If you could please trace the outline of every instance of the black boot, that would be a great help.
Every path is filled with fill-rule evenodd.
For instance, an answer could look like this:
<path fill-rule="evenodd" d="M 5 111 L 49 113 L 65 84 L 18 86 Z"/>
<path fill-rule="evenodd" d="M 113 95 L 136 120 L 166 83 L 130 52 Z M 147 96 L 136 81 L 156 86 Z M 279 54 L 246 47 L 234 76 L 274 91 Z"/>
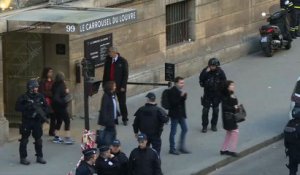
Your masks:
<path fill-rule="evenodd" d="M 21 158 L 20 160 L 20 164 L 27 165 L 31 164 L 30 163 L 26 158 Z"/>
<path fill-rule="evenodd" d="M 46 164 L 47 162 L 42 158 L 44 157 L 37 157 L 36 162 L 42 164 Z"/>
<path fill-rule="evenodd" d="M 216 125 L 212 125 L 211 130 L 215 132 L 217 131 L 217 129 Z"/>

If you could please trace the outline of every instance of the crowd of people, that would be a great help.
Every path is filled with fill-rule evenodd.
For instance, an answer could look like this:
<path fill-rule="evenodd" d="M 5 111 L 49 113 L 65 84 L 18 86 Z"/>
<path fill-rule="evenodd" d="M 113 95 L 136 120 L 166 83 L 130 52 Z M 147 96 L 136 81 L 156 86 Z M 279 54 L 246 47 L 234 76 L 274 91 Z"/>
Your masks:
<path fill-rule="evenodd" d="M 162 175 L 160 155 L 162 142 L 161 137 L 164 125 L 170 121 L 169 148 L 169 153 L 175 155 L 186 154 L 190 153 L 186 145 L 186 135 L 188 131 L 186 107 L 186 101 L 189 95 L 185 90 L 185 85 L 184 78 L 179 76 L 174 79 L 174 86 L 167 89 L 167 99 L 168 107 L 163 108 L 158 106 L 156 96 L 153 92 L 149 92 L 146 96 L 147 100 L 146 104 L 142 106 L 134 113 L 133 132 L 138 142 L 138 147 L 132 150 L 128 158 L 121 150 L 121 143 L 117 136 L 117 130 L 116 128 L 119 123 L 118 118 L 122 118 L 123 125 L 127 126 L 128 116 L 126 104 L 126 93 L 128 77 L 128 64 L 125 58 L 121 57 L 116 48 L 111 46 L 104 66 L 103 83 L 104 92 L 102 97 L 99 115 L 98 119 L 99 131 L 97 135 L 97 148 L 91 148 L 83 150 L 84 159 L 81 162 L 76 171 L 76 175 L 89 175 L 95 173 L 99 175 Z M 53 143 L 73 144 L 75 142 L 71 139 L 70 126 L 70 119 L 67 107 L 72 98 L 69 90 L 64 80 L 64 75 L 61 71 L 53 78 L 53 68 L 44 68 L 40 82 L 36 80 L 30 80 L 27 85 L 27 92 L 19 98 L 16 104 L 16 110 L 22 113 L 22 124 L 20 128 L 21 137 L 20 142 L 20 163 L 26 165 L 31 164 L 27 158 L 26 146 L 31 133 L 35 140 L 36 160 L 39 163 L 44 164 L 47 162 L 43 159 L 42 146 L 42 123 L 50 120 L 49 135 L 53 137 Z M 234 82 L 226 79 L 226 75 L 220 66 L 220 62 L 217 58 L 213 58 L 208 61 L 208 66 L 201 71 L 199 78 L 200 86 L 204 88 L 204 93 L 200 100 L 203 107 L 202 114 L 202 133 L 207 132 L 209 122 L 208 115 L 210 107 L 212 107 L 211 131 L 217 131 L 217 126 L 219 111 L 219 105 L 222 104 L 222 114 L 223 126 L 226 131 L 226 136 L 223 144 L 220 149 L 220 155 L 238 156 L 236 152 L 239 131 L 237 123 L 233 116 L 227 113 L 234 114 L 239 110 L 238 100 L 234 94 L 235 88 Z M 175 139 L 178 124 L 181 129 L 178 145 L 176 145 Z M 65 133 L 63 138 L 60 132 L 59 132 L 63 121 Z"/>

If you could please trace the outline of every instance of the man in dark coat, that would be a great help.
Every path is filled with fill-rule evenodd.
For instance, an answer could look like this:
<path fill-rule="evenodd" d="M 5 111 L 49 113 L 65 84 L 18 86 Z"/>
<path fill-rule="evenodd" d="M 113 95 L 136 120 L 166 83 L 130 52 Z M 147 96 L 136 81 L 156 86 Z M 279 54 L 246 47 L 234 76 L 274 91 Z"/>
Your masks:
<path fill-rule="evenodd" d="M 155 101 L 156 97 L 154 93 L 150 92 L 146 96 L 148 99 L 147 103 L 143 106 L 138 109 L 134 115 L 135 117 L 136 115 L 133 125 L 133 129 L 136 136 L 137 136 L 139 131 L 140 132 L 146 134 L 148 139 L 147 143 L 147 147 L 148 146 L 152 145 L 152 148 L 156 150 L 159 155 L 160 155 L 161 145 L 162 144 L 161 140 L 161 136 L 163 129 L 163 125 L 168 122 L 168 118 L 166 113 L 162 108 L 158 107 Z"/>
<path fill-rule="evenodd" d="M 48 121 L 46 117 L 49 110 L 45 99 L 42 94 L 38 93 L 38 89 L 39 85 L 36 80 L 29 80 L 27 83 L 27 92 L 18 98 L 15 108 L 17 111 L 22 113 L 22 123 L 20 127 L 20 132 L 21 136 L 19 148 L 20 159 L 20 163 L 24 165 L 28 165 L 31 163 L 26 159 L 27 155 L 27 143 L 28 145 L 30 135 L 32 135 L 35 141 L 34 144 L 37 158 L 36 159 L 37 163 L 46 164 L 46 162 L 43 158 L 42 145 L 42 134 L 43 136 L 42 123 Z"/>
<path fill-rule="evenodd" d="M 120 164 L 118 158 L 112 154 L 108 146 L 103 146 L 99 148 L 100 155 L 98 157 L 96 161 L 95 166 L 98 175 L 118 175 L 120 167 Z"/>
<path fill-rule="evenodd" d="M 139 147 L 134 149 L 131 153 L 129 159 L 129 175 L 163 175 L 162 173 L 161 166 L 161 162 L 159 157 L 157 153 L 154 149 L 147 147 L 147 136 L 144 134 L 139 134 L 137 137 L 139 143 Z"/>
<path fill-rule="evenodd" d="M 106 82 L 111 81 L 115 81 L 116 83 L 116 93 L 119 101 L 120 111 L 122 116 L 122 120 L 124 125 L 127 125 L 128 117 L 128 115 L 126 103 L 126 93 L 128 77 L 128 63 L 126 59 L 120 56 L 120 55 L 115 47 L 111 47 L 110 49 L 109 47 L 109 55 L 106 60 L 104 66 L 103 80 L 103 84 L 104 86 Z"/>
<path fill-rule="evenodd" d="M 220 64 L 219 60 L 215 58 L 211 58 L 208 63 L 208 66 L 202 70 L 201 75 L 200 73 L 199 80 L 200 86 L 204 88 L 204 94 L 202 98 L 201 96 L 201 103 L 203 107 L 202 114 L 202 132 L 205 133 L 207 132 L 207 127 L 209 123 L 208 118 L 209 110 L 211 106 L 213 111 L 212 113 L 211 126 L 212 131 L 217 131 L 217 126 L 219 110 L 219 105 L 221 101 L 221 92 L 222 86 L 226 80 L 226 77 L 224 71 L 220 68 Z"/>
<path fill-rule="evenodd" d="M 121 144 L 120 140 L 116 139 L 117 140 L 114 140 L 111 146 L 111 153 L 118 159 L 120 164 L 118 172 L 118 175 L 127 175 L 128 173 L 128 158 L 125 153 L 121 151 Z"/>
<path fill-rule="evenodd" d="M 170 142 L 170 148 L 169 152 L 170 154 L 179 155 L 180 153 L 176 150 L 175 145 L 175 137 L 178 123 L 180 125 L 181 129 L 180 139 L 179 144 L 179 150 L 181 153 L 188 154 L 189 152 L 185 147 L 185 140 L 186 134 L 188 130 L 186 122 L 187 114 L 186 116 L 186 111 L 185 102 L 187 98 L 187 94 L 184 90 L 184 79 L 181 77 L 176 77 L 175 80 L 175 86 L 174 86 L 169 90 L 168 95 L 170 104 L 169 115 L 170 119 L 171 117 L 171 127 L 169 140 Z"/>
<path fill-rule="evenodd" d="M 74 175 L 94 175 L 94 173 L 96 173 L 95 167 L 94 165 L 96 161 L 97 157 L 97 149 L 95 148 L 91 148 L 83 151 L 82 152 L 84 156 L 84 159 L 80 164 L 76 170 L 76 174 Z"/>
<path fill-rule="evenodd" d="M 115 125 L 117 121 L 118 114 L 117 105 L 117 101 L 114 93 L 116 88 L 115 82 L 111 81 L 110 81 L 105 84 L 103 97 L 102 97 L 100 113 L 99 114 L 98 123 L 100 126 L 100 135 L 98 146 L 99 147 L 106 145 L 106 146 L 110 146 L 113 140 L 115 140 L 117 134 Z"/>

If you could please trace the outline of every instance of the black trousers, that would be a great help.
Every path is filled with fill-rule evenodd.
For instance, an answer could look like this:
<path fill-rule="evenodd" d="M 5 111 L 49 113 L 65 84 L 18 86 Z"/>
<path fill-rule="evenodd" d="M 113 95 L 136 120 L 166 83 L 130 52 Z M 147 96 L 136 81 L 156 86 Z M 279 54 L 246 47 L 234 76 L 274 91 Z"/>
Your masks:
<path fill-rule="evenodd" d="M 291 26 L 290 30 L 292 34 L 294 34 L 298 33 L 299 29 L 300 19 L 299 20 L 300 16 L 300 9 L 294 8 L 291 12 Z"/>
<path fill-rule="evenodd" d="M 126 92 L 127 91 L 123 92 L 120 91 L 116 93 L 119 103 L 120 110 L 122 117 L 122 121 L 125 122 L 123 121 L 128 121 L 128 114 L 126 102 Z"/>
<path fill-rule="evenodd" d="M 50 120 L 49 131 L 49 135 L 55 135 L 55 128 L 57 121 L 56 117 L 55 117 L 54 113 L 50 113 L 49 116 Z"/>
<path fill-rule="evenodd" d="M 32 134 L 32 135 L 35 140 L 35 143 L 34 141 L 36 156 L 39 157 L 43 157 L 42 148 L 42 140 L 41 138 L 43 134 L 42 126 L 41 122 L 33 119 L 27 119 L 23 121 L 20 127 L 20 131 L 21 137 L 20 141 L 19 150 L 20 158 L 26 158 L 27 156 L 27 146 L 29 139 L 30 135 Z"/>
<path fill-rule="evenodd" d="M 63 121 L 64 123 L 64 127 L 65 131 L 69 131 L 70 129 L 70 119 L 69 114 L 67 110 L 67 108 L 53 107 L 55 118 L 56 116 L 56 123 L 55 128 L 56 130 L 60 130 L 62 123 Z"/>
<path fill-rule="evenodd" d="M 290 172 L 291 175 L 293 174 L 297 175 L 296 174 L 298 170 L 298 165 L 300 162 L 300 158 L 297 158 L 289 156 L 289 165 L 288 165 Z"/>
<path fill-rule="evenodd" d="M 203 105 L 202 116 L 202 125 L 203 127 L 207 127 L 209 123 L 209 121 L 208 116 L 210 107 L 212 107 L 212 115 L 211 124 L 212 126 L 216 126 L 218 121 L 219 108 L 220 100 L 221 102 L 220 97 L 204 95 L 201 99 L 202 107 Z"/>
<path fill-rule="evenodd" d="M 147 135 L 146 133 L 147 137 L 147 141 L 148 139 L 147 146 L 150 146 L 151 143 L 153 149 L 157 151 L 156 152 L 158 153 L 159 156 L 161 151 L 161 146 L 162 144 L 160 136 L 152 135 Z"/>

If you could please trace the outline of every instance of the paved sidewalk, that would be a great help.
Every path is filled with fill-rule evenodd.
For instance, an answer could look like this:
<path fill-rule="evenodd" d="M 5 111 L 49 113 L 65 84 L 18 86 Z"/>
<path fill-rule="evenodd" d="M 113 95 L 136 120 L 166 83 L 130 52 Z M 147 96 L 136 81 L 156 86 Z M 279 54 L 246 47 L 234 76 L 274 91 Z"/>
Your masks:
<path fill-rule="evenodd" d="M 228 78 L 234 80 L 236 84 L 237 95 L 240 103 L 243 103 L 248 113 L 247 120 L 239 125 L 240 131 L 240 137 L 238 147 L 238 151 L 244 151 L 272 138 L 281 134 L 284 126 L 288 119 L 289 102 L 291 93 L 295 83 L 296 78 L 300 75 L 299 68 L 300 67 L 299 52 L 296 48 L 300 46 L 300 41 L 295 41 L 290 51 L 283 50 L 277 53 L 271 58 L 264 57 L 261 53 L 247 56 L 235 61 L 222 66 L 226 73 Z M 212 166 L 221 161 L 231 161 L 218 154 L 225 135 L 220 119 L 218 123 L 218 132 L 214 132 L 210 131 L 205 134 L 201 133 L 201 113 L 200 98 L 203 90 L 198 86 L 198 74 L 186 79 L 186 89 L 188 93 L 187 107 L 188 115 L 187 121 L 189 129 L 187 137 L 187 147 L 193 154 L 176 156 L 168 154 L 169 147 L 168 138 L 170 125 L 166 125 L 162 137 L 163 142 L 161 156 L 164 175 L 188 175 L 193 174 Z M 64 175 L 74 167 L 81 155 L 79 146 L 81 133 L 84 123 L 84 119 L 76 118 L 71 124 L 77 143 L 71 146 L 54 144 L 49 141 L 50 137 L 44 135 L 44 157 L 49 162 L 45 165 L 36 164 L 34 154 L 33 141 L 29 141 L 28 148 L 29 158 L 33 163 L 29 166 L 24 166 L 19 164 L 18 149 L 18 142 L 14 141 L 6 144 L 0 148 L 0 175 Z M 132 129 L 133 114 L 140 105 L 144 104 L 145 100 L 145 93 L 128 99 L 129 118 L 129 122 L 128 126 L 119 125 L 117 128 L 118 132 L 118 136 L 122 143 L 123 149 L 127 155 L 137 145 Z M 98 129 L 96 117 L 90 121 L 92 129 Z M 152 91 L 159 97 L 164 88 L 159 88 Z"/>

